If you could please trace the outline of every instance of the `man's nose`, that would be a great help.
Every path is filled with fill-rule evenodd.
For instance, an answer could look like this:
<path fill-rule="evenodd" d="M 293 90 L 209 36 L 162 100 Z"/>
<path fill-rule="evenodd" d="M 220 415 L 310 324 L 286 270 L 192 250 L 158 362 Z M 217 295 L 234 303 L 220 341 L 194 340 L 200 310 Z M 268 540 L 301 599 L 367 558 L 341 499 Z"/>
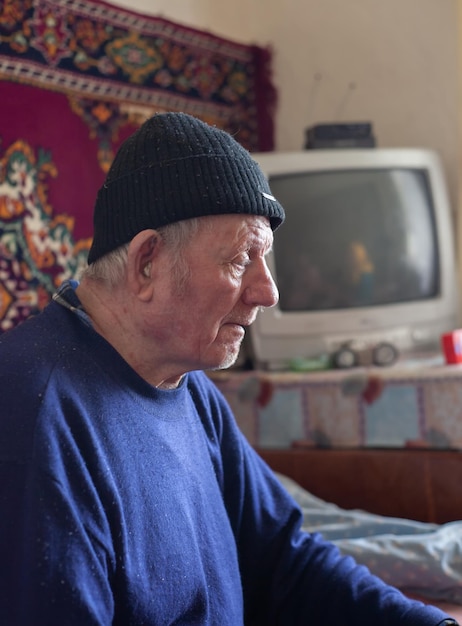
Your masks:
<path fill-rule="evenodd" d="M 274 306 L 279 301 L 279 293 L 273 278 L 266 263 L 263 259 L 249 278 L 249 283 L 246 287 L 243 294 L 243 300 L 247 305 L 255 307 L 263 307 L 268 308 Z"/>

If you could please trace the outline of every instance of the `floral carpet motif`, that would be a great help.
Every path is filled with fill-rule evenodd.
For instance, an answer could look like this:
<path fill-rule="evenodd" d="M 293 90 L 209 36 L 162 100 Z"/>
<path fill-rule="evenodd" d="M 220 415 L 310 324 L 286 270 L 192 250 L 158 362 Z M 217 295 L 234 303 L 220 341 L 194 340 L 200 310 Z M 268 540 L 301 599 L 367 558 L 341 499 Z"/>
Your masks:
<path fill-rule="evenodd" d="M 85 263 L 90 242 L 92 214 L 94 199 L 119 145 L 146 118 L 158 111 L 179 110 L 189 113 L 232 133 L 243 146 L 254 152 L 273 149 L 273 120 L 275 92 L 270 79 L 271 51 L 256 46 L 239 44 L 159 18 L 146 16 L 93 0 L 4 0 L 0 5 L 0 334 L 43 308 L 56 288 L 65 278 L 76 276 Z"/>

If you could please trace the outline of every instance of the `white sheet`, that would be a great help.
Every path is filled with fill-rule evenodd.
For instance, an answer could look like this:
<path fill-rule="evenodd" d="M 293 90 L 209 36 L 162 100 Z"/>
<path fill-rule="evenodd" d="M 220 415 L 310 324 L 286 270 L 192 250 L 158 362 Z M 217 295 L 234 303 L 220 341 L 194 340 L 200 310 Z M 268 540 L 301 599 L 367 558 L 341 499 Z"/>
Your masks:
<path fill-rule="evenodd" d="M 375 515 L 359 510 L 346 510 L 313 496 L 288 477 L 278 474 L 278 478 L 302 508 L 304 515 L 303 528 L 309 532 L 319 532 L 326 538 L 337 544 L 343 553 L 353 556 L 357 562 L 366 565 L 371 571 L 387 582 L 409 593 L 417 594 L 434 601 L 441 600 L 462 604 L 462 520 L 441 525 L 431 524 L 409 520 Z"/>

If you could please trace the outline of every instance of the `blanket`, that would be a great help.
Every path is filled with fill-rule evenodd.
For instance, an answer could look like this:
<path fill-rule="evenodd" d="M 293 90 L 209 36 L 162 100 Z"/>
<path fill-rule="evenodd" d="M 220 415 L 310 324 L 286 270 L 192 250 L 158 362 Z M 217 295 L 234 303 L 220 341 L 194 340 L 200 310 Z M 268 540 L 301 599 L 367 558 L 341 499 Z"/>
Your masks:
<path fill-rule="evenodd" d="M 302 509 L 304 517 L 303 528 L 308 532 L 319 532 L 327 539 L 336 544 L 343 553 L 353 556 L 357 562 L 366 565 L 370 571 L 388 583 L 413 596 L 422 597 L 434 602 L 443 601 L 462 605 L 462 521 L 456 521 L 440 525 L 377 515 L 359 510 L 346 510 L 318 498 L 305 490 L 288 477 L 277 473 L 279 479 Z"/>

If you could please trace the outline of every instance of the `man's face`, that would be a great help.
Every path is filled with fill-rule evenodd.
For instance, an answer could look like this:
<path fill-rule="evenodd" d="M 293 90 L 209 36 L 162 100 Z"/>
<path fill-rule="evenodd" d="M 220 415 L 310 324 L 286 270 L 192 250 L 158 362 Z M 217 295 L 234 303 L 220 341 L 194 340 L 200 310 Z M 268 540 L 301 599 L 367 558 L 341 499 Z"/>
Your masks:
<path fill-rule="evenodd" d="M 254 321 L 259 307 L 269 307 L 275 305 L 278 299 L 277 289 L 267 267 L 265 257 L 272 245 L 273 236 L 268 219 L 256 216 L 229 215 L 200 218 L 204 222 L 185 250 L 186 261 L 191 276 L 180 291 L 168 271 L 165 285 L 159 295 L 162 301 L 157 300 L 152 328 L 165 350 L 164 357 L 188 371 L 196 369 L 211 369 L 229 367 L 236 360 L 246 327 Z"/>

